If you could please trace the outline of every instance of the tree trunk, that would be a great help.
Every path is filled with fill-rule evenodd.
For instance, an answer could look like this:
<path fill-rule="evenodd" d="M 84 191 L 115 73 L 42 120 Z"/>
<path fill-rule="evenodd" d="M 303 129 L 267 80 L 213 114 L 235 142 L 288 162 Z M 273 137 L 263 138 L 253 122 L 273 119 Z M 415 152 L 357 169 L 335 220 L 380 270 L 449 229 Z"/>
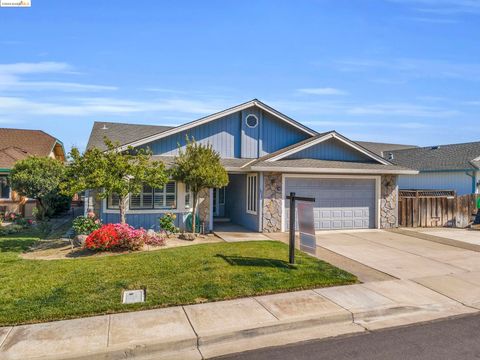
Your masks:
<path fill-rule="evenodd" d="M 196 232 L 196 217 L 197 203 L 198 193 L 195 192 L 191 195 L 193 195 L 192 214 L 192 233 L 195 234 Z"/>
<path fill-rule="evenodd" d="M 120 196 L 119 199 L 119 203 L 120 221 L 123 224 L 127 223 L 126 222 L 126 217 L 125 200 L 124 198 Z"/>
<path fill-rule="evenodd" d="M 39 198 L 38 197 L 37 202 L 39 206 L 39 211 L 37 217 L 38 215 L 38 220 L 44 220 L 45 216 L 45 211 L 46 213 L 45 207 L 42 200 Z"/>

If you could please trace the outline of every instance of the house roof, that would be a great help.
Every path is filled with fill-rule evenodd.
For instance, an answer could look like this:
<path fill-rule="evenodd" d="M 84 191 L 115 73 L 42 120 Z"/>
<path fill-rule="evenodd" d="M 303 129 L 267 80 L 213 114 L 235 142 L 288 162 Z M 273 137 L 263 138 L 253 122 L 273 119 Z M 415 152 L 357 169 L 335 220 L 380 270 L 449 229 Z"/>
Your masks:
<path fill-rule="evenodd" d="M 265 104 L 257 99 L 254 99 L 249 101 L 232 107 L 227 109 L 199 119 L 191 122 L 150 135 L 144 136 L 137 136 L 137 139 L 125 143 L 120 146 L 119 150 L 124 150 L 129 146 L 137 147 L 168 136 L 218 119 L 236 112 L 244 110 L 253 106 L 255 106 L 275 116 L 285 122 L 312 136 L 317 134 L 317 132 L 309 128 Z"/>
<path fill-rule="evenodd" d="M 371 163 L 340 161 L 336 161 L 313 159 L 281 159 L 283 160 L 271 161 L 262 161 L 251 164 L 251 170 L 256 171 L 271 171 L 317 173 L 356 173 L 363 174 L 367 173 L 372 174 L 416 174 L 417 170 L 412 170 L 404 167 L 393 165 L 387 165 Z"/>
<path fill-rule="evenodd" d="M 107 122 L 94 122 L 93 126 L 87 147 L 88 150 L 95 147 L 102 150 L 106 149 L 104 142 L 104 138 L 105 136 L 114 142 L 118 142 L 122 146 L 146 137 L 149 137 L 174 128 L 170 126 L 143 125 Z"/>
<path fill-rule="evenodd" d="M 14 163 L 29 156 L 50 156 L 56 145 L 60 144 L 63 153 L 63 145 L 59 140 L 43 131 L 39 130 L 13 129 L 5 128 L 0 128 L 0 169 L 9 169 L 13 167 Z"/>
<path fill-rule="evenodd" d="M 398 165 L 403 166 L 422 171 L 455 170 L 467 170 L 480 168 L 480 142 L 471 142 L 469 143 L 451 144 L 445 145 L 422 147 L 409 149 L 389 151 L 393 154 L 392 162 Z"/>
<path fill-rule="evenodd" d="M 252 162 L 252 159 L 227 158 L 221 158 L 221 164 L 228 170 L 226 171 L 242 170 L 250 163 Z M 151 159 L 154 161 L 160 161 L 164 163 L 167 168 L 172 167 L 174 160 L 175 156 L 169 156 L 153 155 Z"/>
<path fill-rule="evenodd" d="M 401 150 L 406 149 L 415 148 L 418 146 L 412 145 L 397 144 L 385 143 L 370 142 L 362 141 L 354 141 L 358 144 L 369 150 L 374 153 L 380 156 L 387 158 L 387 153 L 396 150 Z"/>
<path fill-rule="evenodd" d="M 306 139 L 300 142 L 291 145 L 286 147 L 267 155 L 260 158 L 255 162 L 252 165 L 258 162 L 265 161 L 277 161 L 311 146 L 315 145 L 329 139 L 334 138 L 363 153 L 372 159 L 376 161 L 385 165 L 391 164 L 386 160 L 380 156 L 366 148 L 352 141 L 340 134 L 335 131 L 330 131 L 328 132 L 320 133 L 315 136 Z"/>

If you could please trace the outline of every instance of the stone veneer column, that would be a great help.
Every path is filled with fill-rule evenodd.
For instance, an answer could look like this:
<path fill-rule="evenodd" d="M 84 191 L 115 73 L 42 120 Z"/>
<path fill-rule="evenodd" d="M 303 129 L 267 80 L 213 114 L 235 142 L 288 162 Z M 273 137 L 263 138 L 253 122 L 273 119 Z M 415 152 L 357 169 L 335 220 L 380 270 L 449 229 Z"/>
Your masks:
<path fill-rule="evenodd" d="M 397 227 L 398 224 L 397 219 L 398 215 L 397 200 L 398 195 L 397 188 L 397 175 L 381 175 L 381 190 L 380 213 L 380 227 L 385 229 L 386 228 L 392 228 Z"/>
<path fill-rule="evenodd" d="M 277 232 L 281 231 L 282 207 L 282 175 L 279 173 L 265 173 L 264 176 L 263 208 L 263 232 Z"/>
<path fill-rule="evenodd" d="M 198 197 L 199 197 L 198 202 L 198 213 L 200 222 L 200 226 L 204 221 L 205 225 L 205 232 L 209 232 L 209 227 L 210 211 L 212 211 L 212 209 L 210 209 L 210 189 L 203 189 L 203 190 L 199 192 Z"/>

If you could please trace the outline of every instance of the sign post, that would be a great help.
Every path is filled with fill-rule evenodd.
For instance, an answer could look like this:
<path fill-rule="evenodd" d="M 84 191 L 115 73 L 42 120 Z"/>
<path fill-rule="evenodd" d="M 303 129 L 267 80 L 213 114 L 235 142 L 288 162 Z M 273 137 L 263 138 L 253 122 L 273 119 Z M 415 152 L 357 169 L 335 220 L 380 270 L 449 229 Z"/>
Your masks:
<path fill-rule="evenodd" d="M 294 265 L 295 261 L 295 225 L 296 201 L 315 202 L 315 198 L 304 197 L 300 197 L 296 196 L 294 192 L 291 192 L 289 196 L 285 197 L 290 201 L 290 207 L 289 230 L 289 263 Z M 313 216 L 312 219 L 313 221 Z"/>

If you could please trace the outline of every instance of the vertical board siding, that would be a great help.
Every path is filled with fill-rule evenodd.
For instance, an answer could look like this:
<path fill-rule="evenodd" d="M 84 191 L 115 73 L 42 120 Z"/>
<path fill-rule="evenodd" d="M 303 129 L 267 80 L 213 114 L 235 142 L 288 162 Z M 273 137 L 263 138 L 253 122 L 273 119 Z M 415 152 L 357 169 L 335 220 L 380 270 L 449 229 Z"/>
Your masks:
<path fill-rule="evenodd" d="M 421 172 L 417 175 L 400 175 L 398 179 L 398 184 L 400 189 L 413 189 L 444 190 L 455 190 L 458 195 L 472 194 L 472 177 L 468 176 L 464 171 L 459 172 Z"/>
<path fill-rule="evenodd" d="M 135 228 L 154 229 L 152 230 L 158 231 L 160 230 L 159 223 L 159 219 L 165 214 L 159 213 L 150 213 L 148 214 L 127 214 L 126 219 L 127 223 Z M 120 217 L 118 213 L 103 213 L 101 217 L 103 223 L 120 223 Z M 185 219 L 188 213 L 176 213 L 177 217 L 174 224 L 178 227 L 183 228 L 185 227 Z"/>
<path fill-rule="evenodd" d="M 298 152 L 287 157 L 287 159 L 296 159 L 305 158 L 327 160 L 346 161 L 369 162 L 375 162 L 371 158 L 354 149 L 353 149 L 337 139 L 330 139 Z"/>
<path fill-rule="evenodd" d="M 471 223 L 477 211 L 476 206 L 477 194 L 469 194 L 450 198 L 444 197 L 399 197 L 399 225 L 403 227 L 457 227 L 461 228 L 466 227 Z"/>
<path fill-rule="evenodd" d="M 155 155 L 173 156 L 178 154 L 178 145 L 184 148 L 186 141 L 186 136 L 194 137 L 198 143 L 209 144 L 224 158 L 257 158 L 278 150 L 308 138 L 309 135 L 282 121 L 262 111 L 255 106 L 246 110 L 232 114 L 210 122 L 152 142 L 141 147 L 149 147 Z M 256 128 L 251 128 L 246 125 L 245 118 L 250 114 L 256 115 L 260 123 Z"/>
<path fill-rule="evenodd" d="M 260 112 L 257 108 L 253 108 L 242 111 L 241 122 L 241 158 L 258 158 L 259 129 L 261 126 L 261 119 Z M 258 121 L 258 125 L 253 128 L 249 127 L 246 123 L 246 119 L 249 115 L 253 115 L 257 117 Z"/>
<path fill-rule="evenodd" d="M 264 111 L 261 124 L 262 128 L 261 132 L 262 134 L 260 152 L 260 156 L 263 156 L 303 140 L 311 136 L 303 132 L 284 122 L 277 119 Z"/>
<path fill-rule="evenodd" d="M 145 145 L 145 147 L 149 147 L 155 155 L 173 156 L 178 154 L 178 145 L 184 147 L 186 143 L 186 136 L 194 137 L 197 142 L 204 144 L 210 144 L 223 158 L 239 158 L 241 149 L 240 113 L 238 112 L 211 122 L 192 128 Z"/>
<path fill-rule="evenodd" d="M 258 231 L 258 222 L 260 209 L 257 209 L 257 215 L 246 213 L 246 174 L 230 174 L 229 177 L 230 181 L 226 189 L 226 203 L 225 205 L 226 217 L 230 218 L 232 222 L 254 231 Z"/>

